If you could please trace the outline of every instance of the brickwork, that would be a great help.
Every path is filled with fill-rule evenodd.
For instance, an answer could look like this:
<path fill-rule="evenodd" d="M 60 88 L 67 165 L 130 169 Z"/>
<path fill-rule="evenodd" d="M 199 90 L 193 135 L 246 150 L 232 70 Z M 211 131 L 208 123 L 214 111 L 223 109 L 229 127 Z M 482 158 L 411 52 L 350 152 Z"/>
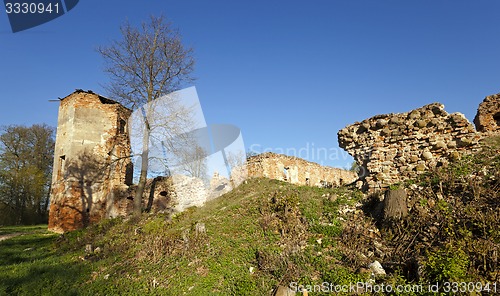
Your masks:
<path fill-rule="evenodd" d="M 62 232 L 79 228 L 107 216 L 106 211 L 109 201 L 109 194 L 117 184 L 131 184 L 131 163 L 127 157 L 131 151 L 127 131 L 126 123 L 131 111 L 116 102 L 88 91 L 78 90 L 61 100 L 59 111 L 56 139 L 51 194 L 51 203 L 49 215 L 49 229 L 58 232 Z"/>
<path fill-rule="evenodd" d="M 500 95 L 494 95 L 486 98 L 480 106 L 475 120 L 479 133 L 475 130 L 473 125 L 460 113 L 447 114 L 442 104 L 436 103 L 430 104 L 406 113 L 378 115 L 353 124 L 346 127 L 338 132 L 339 145 L 349 153 L 361 167 L 360 178 L 363 189 L 369 192 L 382 190 L 393 184 L 415 177 L 419 174 L 438 166 L 446 165 L 449 161 L 457 159 L 464 154 L 471 153 L 480 149 L 479 142 L 485 134 L 481 132 L 494 133 L 500 131 Z"/>
<path fill-rule="evenodd" d="M 248 158 L 246 167 L 249 177 L 263 177 L 290 182 L 294 184 L 316 186 L 336 186 L 353 182 L 357 179 L 357 175 L 353 172 L 341 169 L 322 166 L 316 163 L 310 162 L 300 158 L 267 152 L 253 157 Z"/>

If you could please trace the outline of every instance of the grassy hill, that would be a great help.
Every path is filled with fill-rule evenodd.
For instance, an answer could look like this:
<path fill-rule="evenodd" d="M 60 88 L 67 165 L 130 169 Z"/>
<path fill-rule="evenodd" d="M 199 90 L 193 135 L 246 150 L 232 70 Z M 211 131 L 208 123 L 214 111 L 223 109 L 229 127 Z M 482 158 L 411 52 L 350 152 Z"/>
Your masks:
<path fill-rule="evenodd" d="M 406 189 L 409 194 L 409 216 L 403 219 L 384 220 L 380 212 L 380 195 L 365 196 L 355 189 L 347 187 L 328 189 L 300 186 L 267 179 L 252 179 L 233 191 L 199 208 L 192 208 L 180 214 L 146 214 L 139 219 L 114 219 L 61 236 L 49 233 L 42 228 L 0 228 L 0 233 L 22 232 L 17 236 L 0 242 L 0 295 L 272 295 L 278 286 L 304 287 L 313 291 L 309 295 L 325 295 L 333 289 L 361 282 L 371 284 L 364 287 L 367 295 L 375 287 L 383 284 L 392 288 L 422 285 L 423 289 L 393 294 L 427 294 L 429 284 L 439 283 L 441 292 L 445 291 L 445 282 L 474 283 L 463 291 L 493 292 L 500 289 L 498 254 L 500 243 L 499 211 L 500 171 L 500 139 L 487 140 L 482 152 L 462 159 L 451 166 L 424 174 L 418 179 L 393 186 Z M 375 277 L 367 266 L 376 260 L 381 263 L 388 275 Z"/>

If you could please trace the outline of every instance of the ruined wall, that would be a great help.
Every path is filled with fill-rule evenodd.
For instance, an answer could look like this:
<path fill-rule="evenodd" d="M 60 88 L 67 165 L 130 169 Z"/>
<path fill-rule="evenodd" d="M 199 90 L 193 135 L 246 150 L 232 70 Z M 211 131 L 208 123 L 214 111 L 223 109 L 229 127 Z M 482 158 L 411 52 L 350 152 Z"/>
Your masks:
<path fill-rule="evenodd" d="M 351 155 L 361 167 L 360 176 L 364 190 L 371 192 L 383 189 L 391 185 L 416 176 L 434 167 L 445 165 L 451 160 L 458 159 L 462 154 L 474 152 L 480 149 L 479 141 L 484 134 L 476 131 L 471 123 L 460 113 L 447 114 L 442 104 L 433 103 L 406 113 L 378 115 L 353 124 L 346 127 L 338 132 L 339 145 Z M 500 124 L 498 120 L 500 105 L 500 94 L 486 98 L 480 106 L 475 121 L 479 131 L 498 132 Z"/>
<path fill-rule="evenodd" d="M 133 200 L 137 186 L 132 184 L 132 165 L 130 161 L 130 141 L 126 123 L 132 111 L 114 101 L 88 91 L 77 90 L 61 100 L 59 109 L 51 193 L 51 203 L 49 215 L 49 229 L 56 232 L 63 232 L 78 229 L 106 218 L 126 216 L 133 212 Z M 170 177 L 158 177 L 147 181 L 142 201 L 143 207 L 154 212 L 170 211 L 181 211 L 192 206 L 201 206 L 209 199 L 217 197 L 230 190 L 229 180 L 218 176 L 212 180 L 211 184 L 200 179 L 181 175 L 175 175 Z"/>
<path fill-rule="evenodd" d="M 80 228 L 105 217 L 109 202 L 109 194 L 114 186 L 121 184 L 130 184 L 132 174 L 131 164 L 128 158 L 121 158 L 130 154 L 130 147 L 126 124 L 131 111 L 118 103 L 88 91 L 78 90 L 61 100 L 59 110 L 55 149 L 51 194 L 51 203 L 49 215 L 49 229 L 54 231 L 61 232 Z"/>
<path fill-rule="evenodd" d="M 246 168 L 248 173 L 248 177 L 263 177 L 290 182 L 294 184 L 316 186 L 327 186 L 327 184 L 335 186 L 351 183 L 357 179 L 357 175 L 355 173 L 341 169 L 322 166 L 316 163 L 310 162 L 300 158 L 268 152 L 252 157 L 247 160 Z"/>
<path fill-rule="evenodd" d="M 500 93 L 495 95 L 487 96 L 479 106 L 477 113 L 474 119 L 474 123 L 478 132 L 487 133 L 498 133 L 500 130 Z"/>
<path fill-rule="evenodd" d="M 173 187 L 173 197 L 175 210 L 180 212 L 190 207 L 195 206 L 202 206 L 206 202 L 209 193 L 203 181 L 198 178 L 181 175 L 172 175 Z"/>
<path fill-rule="evenodd" d="M 232 190 L 234 185 L 235 188 L 242 183 L 246 178 L 246 170 L 244 175 L 239 176 L 245 179 L 236 180 L 233 178 L 230 180 L 223 176 L 219 175 L 219 173 L 215 171 L 210 181 L 210 192 L 206 200 L 211 200 L 216 198 Z M 233 173 L 234 169 L 231 173 L 231 177 L 233 177 Z"/>
<path fill-rule="evenodd" d="M 150 198 L 153 197 L 150 211 L 159 213 L 172 210 L 177 203 L 173 188 L 172 179 L 168 177 L 155 177 L 157 178 L 147 180 L 142 201 L 142 206 L 144 209 L 148 209 Z M 121 216 L 125 217 L 133 213 L 133 200 L 138 185 L 134 185 L 128 186 L 123 184 L 112 187 L 113 189 L 108 196 L 106 214 L 106 218 L 113 218 Z M 150 197 L 151 190 L 154 186 L 154 191 Z"/>
<path fill-rule="evenodd" d="M 229 180 L 216 174 L 207 185 L 203 179 L 182 175 L 175 175 L 167 177 L 156 177 L 156 181 L 149 179 L 146 184 L 145 193 L 143 199 L 143 208 L 147 209 L 150 197 L 150 191 L 153 186 L 154 181 L 154 189 L 151 212 L 181 212 L 190 207 L 197 206 L 202 206 L 208 201 L 230 191 L 232 188 Z M 135 195 L 136 185 L 130 186 L 115 186 L 112 194 L 114 198 L 112 203 L 107 203 L 110 207 L 107 211 L 109 218 L 120 216 L 126 216 L 133 212 L 133 206 L 131 201 Z"/>

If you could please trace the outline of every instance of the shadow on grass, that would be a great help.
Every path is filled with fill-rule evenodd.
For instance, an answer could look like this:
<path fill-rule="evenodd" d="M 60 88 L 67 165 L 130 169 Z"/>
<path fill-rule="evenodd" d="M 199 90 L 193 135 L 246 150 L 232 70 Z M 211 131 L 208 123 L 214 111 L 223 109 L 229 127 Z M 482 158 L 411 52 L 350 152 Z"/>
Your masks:
<path fill-rule="evenodd" d="M 31 225 L 11 226 L 0 226 L 0 235 L 10 234 L 15 233 L 23 233 L 42 232 L 46 232 L 47 230 L 47 225 L 45 224 L 40 224 L 38 225 Z"/>
<path fill-rule="evenodd" d="M 38 264 L 23 268 L 9 268 L 12 272 L 2 275 L 0 283 L 0 295 L 80 295 L 79 291 L 74 286 L 75 279 L 79 278 L 82 272 L 81 267 L 83 266 L 69 263 L 56 263 L 50 264 L 49 263 L 42 265 Z"/>
<path fill-rule="evenodd" d="M 8 239 L 4 241 L 0 242 L 0 266 L 5 266 L 13 264 L 20 264 L 24 262 L 30 262 L 46 258 L 51 255 L 47 250 L 50 246 L 54 238 L 53 236 L 45 236 L 45 237 L 29 235 L 30 236 L 20 236 Z M 45 252 L 41 251 L 45 248 Z"/>
<path fill-rule="evenodd" d="M 63 256 L 58 255 L 53 246 L 53 242 L 56 237 L 55 235 L 31 234 L 16 237 L 0 242 L 0 295 L 77 295 L 80 293 L 74 287 L 74 282 L 88 272 L 89 266 L 82 264 L 74 259 L 69 255 Z"/>

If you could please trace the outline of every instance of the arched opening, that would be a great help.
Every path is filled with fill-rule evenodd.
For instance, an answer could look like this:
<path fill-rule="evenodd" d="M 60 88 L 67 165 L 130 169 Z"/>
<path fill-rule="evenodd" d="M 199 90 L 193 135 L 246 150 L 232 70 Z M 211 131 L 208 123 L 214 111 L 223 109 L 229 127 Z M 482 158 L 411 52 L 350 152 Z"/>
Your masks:
<path fill-rule="evenodd" d="M 126 121 L 122 119 L 119 119 L 118 129 L 118 133 L 120 134 L 124 134 L 126 129 Z"/>
<path fill-rule="evenodd" d="M 500 112 L 497 112 L 497 113 L 493 115 L 493 118 L 496 124 L 496 125 L 500 127 Z"/>

